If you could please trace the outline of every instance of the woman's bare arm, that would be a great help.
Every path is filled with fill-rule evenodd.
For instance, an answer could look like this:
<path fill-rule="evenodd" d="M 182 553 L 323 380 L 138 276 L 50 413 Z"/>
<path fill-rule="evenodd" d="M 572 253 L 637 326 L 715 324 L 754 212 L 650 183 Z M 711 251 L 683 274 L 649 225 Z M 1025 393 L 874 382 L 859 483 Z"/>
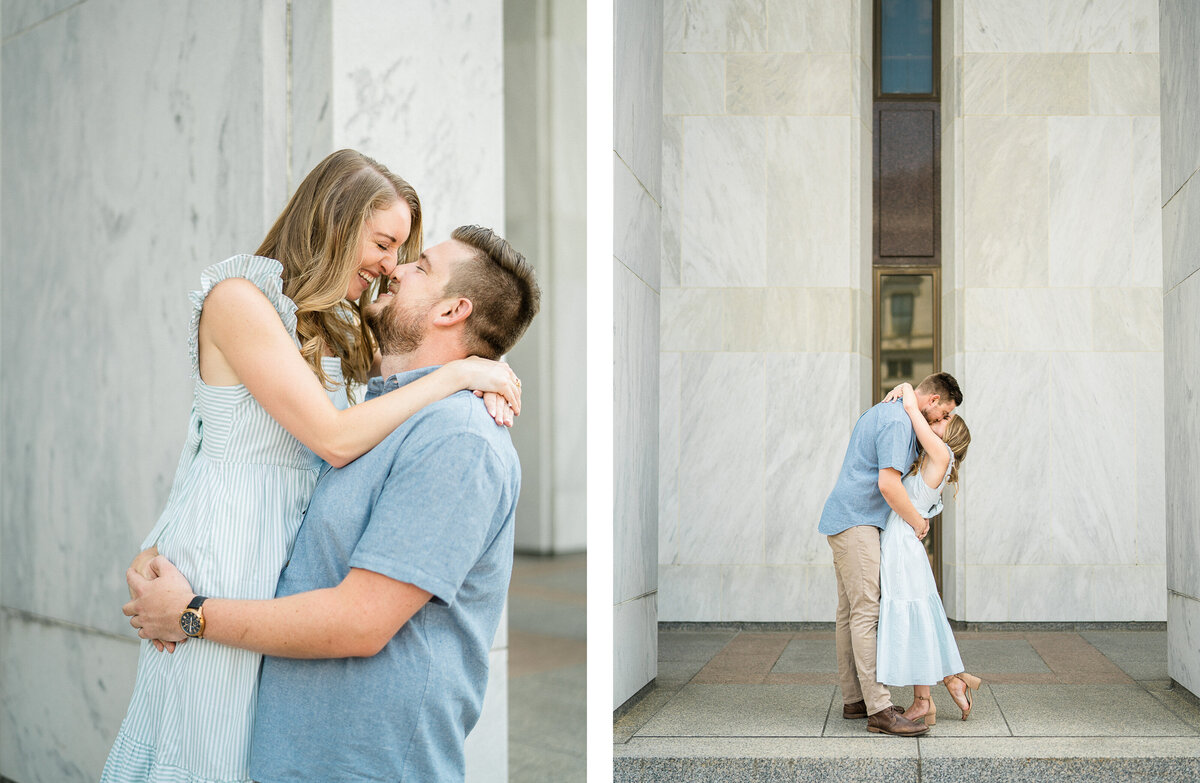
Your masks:
<path fill-rule="evenodd" d="M 905 411 L 909 416 L 914 432 L 926 455 L 923 476 L 926 484 L 932 488 L 939 487 L 949 463 L 950 456 L 944 441 L 934 432 L 918 407 L 915 391 L 911 384 L 905 383 L 901 385 L 903 395 L 903 403 Z"/>
<path fill-rule="evenodd" d="M 452 362 L 392 393 L 338 411 L 280 323 L 277 311 L 257 287 L 243 278 L 232 278 L 216 284 L 206 299 L 200 322 L 200 351 L 216 350 L 209 367 L 221 368 L 222 362 L 279 424 L 324 460 L 340 468 L 370 450 L 419 409 L 460 390 L 475 389 L 500 393 L 519 413 L 520 395 L 513 372 L 505 364 L 474 358 Z"/>

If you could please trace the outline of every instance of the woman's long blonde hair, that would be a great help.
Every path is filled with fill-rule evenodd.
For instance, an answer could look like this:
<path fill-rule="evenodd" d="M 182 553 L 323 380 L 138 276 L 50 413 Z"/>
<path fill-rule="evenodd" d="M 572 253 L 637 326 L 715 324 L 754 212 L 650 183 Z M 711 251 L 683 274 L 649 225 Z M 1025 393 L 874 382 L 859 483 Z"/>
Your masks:
<path fill-rule="evenodd" d="M 955 415 L 949 419 L 942 439 L 950 448 L 954 456 L 953 462 L 947 481 L 954 484 L 957 492 L 959 466 L 966 455 L 971 438 L 970 431 L 961 416 Z M 926 454 L 922 452 L 916 461 L 909 475 L 913 475 L 923 466 Z"/>
<path fill-rule="evenodd" d="M 349 394 L 351 383 L 366 384 L 375 353 L 374 341 L 361 316 L 361 308 L 371 300 L 375 286 L 368 289 L 356 304 L 345 301 L 346 292 L 359 267 L 361 238 L 365 222 L 375 210 L 386 209 L 403 199 L 411 213 L 411 230 L 399 253 L 398 263 L 415 262 L 422 249 L 421 203 L 413 187 L 382 165 L 355 150 L 345 149 L 330 154 L 305 177 L 255 254 L 278 260 L 283 266 L 283 292 L 297 305 L 297 333 L 302 354 L 326 389 L 334 386 L 322 368 L 321 359 L 328 352 L 339 358 Z"/>

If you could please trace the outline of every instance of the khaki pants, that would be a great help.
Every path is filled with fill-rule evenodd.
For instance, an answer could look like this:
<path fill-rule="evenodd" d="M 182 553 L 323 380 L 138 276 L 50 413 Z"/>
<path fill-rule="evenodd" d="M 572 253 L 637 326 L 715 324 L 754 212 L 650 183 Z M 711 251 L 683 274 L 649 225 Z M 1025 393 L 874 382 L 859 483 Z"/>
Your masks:
<path fill-rule="evenodd" d="M 876 647 L 880 594 L 880 529 L 872 525 L 859 525 L 827 538 L 832 550 L 838 591 L 838 605 L 836 619 L 836 650 L 843 703 L 848 704 L 864 700 L 868 714 L 874 714 L 891 706 L 890 691 L 876 680 Z"/>

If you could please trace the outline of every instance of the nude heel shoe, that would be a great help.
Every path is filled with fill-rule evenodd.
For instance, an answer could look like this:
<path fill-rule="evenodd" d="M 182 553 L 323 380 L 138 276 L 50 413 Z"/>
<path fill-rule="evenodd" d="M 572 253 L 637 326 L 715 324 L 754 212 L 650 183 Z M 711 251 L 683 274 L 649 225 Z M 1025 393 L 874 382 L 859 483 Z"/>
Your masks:
<path fill-rule="evenodd" d="M 957 679 L 964 683 L 964 695 L 966 702 L 966 708 L 964 709 L 957 699 L 954 699 L 962 712 L 962 720 L 967 720 L 973 706 L 971 690 L 977 690 L 981 684 L 981 680 L 973 675 L 964 672 L 959 674 L 948 676 L 942 681 L 953 699 L 955 694 L 950 689 L 947 681 L 951 679 Z"/>
<path fill-rule="evenodd" d="M 977 676 L 964 672 L 955 676 L 964 682 L 970 690 L 978 690 L 981 685 L 981 681 Z"/>
<path fill-rule="evenodd" d="M 936 724 L 936 706 L 932 699 L 928 697 L 923 697 L 914 695 L 914 700 L 922 700 L 928 702 L 928 712 L 918 720 L 923 721 L 925 725 L 931 727 Z"/>

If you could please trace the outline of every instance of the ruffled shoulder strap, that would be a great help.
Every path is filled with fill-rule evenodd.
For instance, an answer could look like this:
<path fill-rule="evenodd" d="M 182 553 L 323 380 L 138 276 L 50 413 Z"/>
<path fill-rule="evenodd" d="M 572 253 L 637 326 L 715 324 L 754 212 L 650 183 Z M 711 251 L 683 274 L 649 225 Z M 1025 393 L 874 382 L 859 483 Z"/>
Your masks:
<path fill-rule="evenodd" d="M 945 445 L 949 455 L 949 460 L 945 474 L 938 488 L 939 493 L 943 490 L 951 474 L 954 465 L 955 457 L 953 451 L 948 444 L 943 444 Z"/>
<path fill-rule="evenodd" d="M 296 339 L 296 304 L 283 293 L 282 264 L 274 259 L 246 254 L 241 254 L 212 265 L 202 271 L 199 289 L 190 292 L 189 297 L 193 308 L 189 331 L 189 351 L 193 378 L 199 378 L 198 349 L 198 327 L 204 302 L 214 286 L 223 280 L 239 277 L 249 280 L 263 293 L 276 309 L 285 327 L 294 340 Z"/>

